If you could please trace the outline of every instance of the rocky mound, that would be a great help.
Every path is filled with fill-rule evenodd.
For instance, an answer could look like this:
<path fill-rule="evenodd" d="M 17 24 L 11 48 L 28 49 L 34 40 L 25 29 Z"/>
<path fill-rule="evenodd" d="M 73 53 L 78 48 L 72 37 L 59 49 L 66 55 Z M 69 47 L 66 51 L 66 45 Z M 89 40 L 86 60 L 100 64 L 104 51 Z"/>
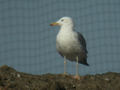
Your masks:
<path fill-rule="evenodd" d="M 0 90 L 120 90 L 120 73 L 114 73 L 110 72 L 103 74 L 91 75 L 81 76 L 81 79 L 79 80 L 74 79 L 72 76 L 73 75 L 67 75 L 65 76 L 61 74 L 51 74 L 37 75 L 33 75 L 20 72 L 19 72 L 12 68 L 7 66 L 8 65 L 3 65 L 5 66 L 0 67 Z"/>

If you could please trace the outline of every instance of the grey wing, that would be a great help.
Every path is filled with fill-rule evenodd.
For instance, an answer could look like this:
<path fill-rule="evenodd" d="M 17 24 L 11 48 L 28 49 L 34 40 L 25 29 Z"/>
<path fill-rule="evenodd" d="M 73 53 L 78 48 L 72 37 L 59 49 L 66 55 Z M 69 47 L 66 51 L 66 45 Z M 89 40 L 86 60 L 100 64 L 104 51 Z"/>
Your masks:
<path fill-rule="evenodd" d="M 77 31 L 78 37 L 78 39 L 83 48 L 84 48 L 86 54 L 87 53 L 88 53 L 86 46 L 86 42 L 82 34 L 78 32 Z"/>

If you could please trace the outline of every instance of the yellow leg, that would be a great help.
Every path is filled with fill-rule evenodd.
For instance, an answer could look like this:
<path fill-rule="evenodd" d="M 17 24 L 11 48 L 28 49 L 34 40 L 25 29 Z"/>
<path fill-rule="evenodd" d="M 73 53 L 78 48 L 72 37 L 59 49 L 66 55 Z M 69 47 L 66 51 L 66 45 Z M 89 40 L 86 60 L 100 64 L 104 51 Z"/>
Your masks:
<path fill-rule="evenodd" d="M 79 66 L 78 59 L 78 55 L 76 58 L 76 76 L 79 76 L 79 69 L 78 71 Z"/>
<path fill-rule="evenodd" d="M 64 55 L 64 75 L 68 74 L 67 73 L 66 70 L 66 66 L 67 60 L 66 62 L 66 57 Z"/>
<path fill-rule="evenodd" d="M 80 79 L 79 72 L 79 65 L 78 61 L 79 59 L 77 55 L 76 60 L 76 76 L 75 74 L 74 78 L 79 80 Z"/>

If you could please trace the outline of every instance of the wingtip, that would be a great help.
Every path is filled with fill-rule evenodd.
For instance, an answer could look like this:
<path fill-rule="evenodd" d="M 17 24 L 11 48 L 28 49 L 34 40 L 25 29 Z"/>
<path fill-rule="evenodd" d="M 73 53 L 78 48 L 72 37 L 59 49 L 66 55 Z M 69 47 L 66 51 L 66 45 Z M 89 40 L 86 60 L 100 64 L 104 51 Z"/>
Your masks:
<path fill-rule="evenodd" d="M 84 65 L 89 66 L 90 66 L 88 63 Z"/>

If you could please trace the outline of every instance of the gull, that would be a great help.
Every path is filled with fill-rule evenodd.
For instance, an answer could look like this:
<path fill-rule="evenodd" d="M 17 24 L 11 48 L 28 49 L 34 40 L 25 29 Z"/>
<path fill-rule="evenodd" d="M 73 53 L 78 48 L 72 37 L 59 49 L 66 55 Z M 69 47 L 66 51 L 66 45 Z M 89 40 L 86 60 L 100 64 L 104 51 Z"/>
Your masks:
<path fill-rule="evenodd" d="M 59 19 L 59 20 L 55 22 L 50 24 L 52 26 L 60 26 L 60 29 L 57 35 L 56 40 L 56 48 L 60 55 L 64 57 L 64 72 L 65 76 L 67 74 L 66 69 L 66 59 L 70 60 L 71 61 L 76 61 L 76 75 L 74 77 L 77 79 L 79 79 L 79 71 L 78 69 L 79 63 L 84 65 L 89 66 L 89 64 L 87 62 L 87 52 L 88 54 L 86 47 L 86 42 L 82 34 L 78 32 L 76 32 L 74 28 L 74 24 L 72 18 L 70 17 L 63 17 Z"/>

